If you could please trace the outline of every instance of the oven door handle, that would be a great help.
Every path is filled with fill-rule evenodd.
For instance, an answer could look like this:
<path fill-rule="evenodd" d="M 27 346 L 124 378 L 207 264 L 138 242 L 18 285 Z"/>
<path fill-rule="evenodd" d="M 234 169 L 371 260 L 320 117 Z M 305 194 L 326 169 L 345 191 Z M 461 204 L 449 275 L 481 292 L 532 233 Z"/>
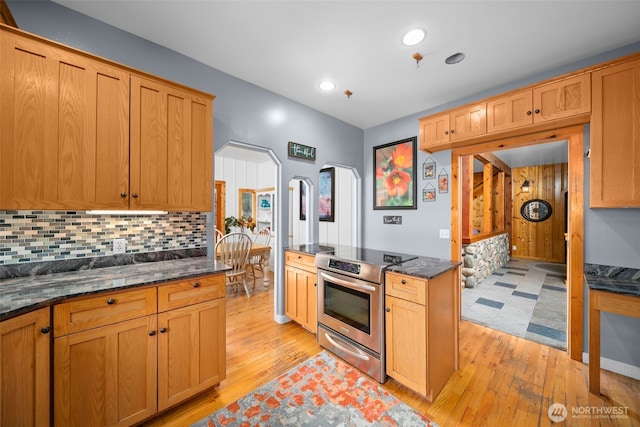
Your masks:
<path fill-rule="evenodd" d="M 338 284 L 348 288 L 356 289 L 365 291 L 376 292 L 376 287 L 369 285 L 365 285 L 363 284 L 350 282 L 339 278 L 324 272 L 320 272 L 320 274 L 324 279 L 332 281 Z"/>
<path fill-rule="evenodd" d="M 352 351 L 342 346 L 335 341 L 330 335 L 325 332 L 325 338 L 334 346 L 340 350 L 357 358 L 366 361 L 370 360 L 369 359 L 369 357 L 365 355 L 358 353 Z"/>

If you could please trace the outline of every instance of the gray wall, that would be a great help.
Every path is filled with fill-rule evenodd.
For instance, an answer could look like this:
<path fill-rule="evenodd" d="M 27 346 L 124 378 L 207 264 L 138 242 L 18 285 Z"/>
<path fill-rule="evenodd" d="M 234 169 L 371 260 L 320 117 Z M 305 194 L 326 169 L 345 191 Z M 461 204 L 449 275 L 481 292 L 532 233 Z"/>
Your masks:
<path fill-rule="evenodd" d="M 439 229 L 450 229 L 450 193 L 438 193 L 436 202 L 422 202 L 422 190 L 428 181 L 421 180 L 421 165 L 427 157 L 426 153 L 418 152 L 417 195 L 417 210 L 389 211 L 373 210 L 373 161 L 372 147 L 418 135 L 418 118 L 459 105 L 617 57 L 640 51 L 640 43 L 523 80 L 509 83 L 497 88 L 363 131 L 178 54 L 50 2 L 8 1 L 9 6 L 20 28 L 214 94 L 214 146 L 216 151 L 230 140 L 271 148 L 283 163 L 280 190 L 281 198 L 286 198 L 288 180 L 294 176 L 307 176 L 316 183 L 318 169 L 327 161 L 354 166 L 362 177 L 363 210 L 362 246 L 446 258 L 450 257 L 449 239 L 438 239 Z M 640 268 L 640 209 L 589 209 L 587 195 L 585 213 L 585 262 Z M 640 348 L 637 344 L 640 320 L 604 314 L 603 319 L 602 356 L 640 368 Z M 287 144 L 290 140 L 318 148 L 316 163 L 288 160 L 286 152 Z M 450 175 L 450 151 L 444 151 L 431 156 L 437 163 L 437 174 L 443 169 Z M 403 215 L 402 225 L 382 225 L 382 215 Z M 281 209 L 279 229 L 288 223 L 288 209 Z M 281 123 L 268 120 L 271 112 L 280 112 L 285 119 Z M 585 165 L 586 179 L 585 192 L 588 187 L 588 160 Z M 318 236 L 318 227 L 315 223 L 312 237 Z M 282 301 L 277 301 L 276 310 L 281 312 Z M 282 246 L 286 243 L 282 232 L 279 237 Z"/>

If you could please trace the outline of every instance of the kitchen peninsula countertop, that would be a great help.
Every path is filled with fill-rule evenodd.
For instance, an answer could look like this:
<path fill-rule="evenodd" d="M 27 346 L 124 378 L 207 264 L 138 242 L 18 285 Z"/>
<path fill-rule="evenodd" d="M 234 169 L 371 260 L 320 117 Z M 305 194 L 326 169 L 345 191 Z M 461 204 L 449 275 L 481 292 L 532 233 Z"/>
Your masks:
<path fill-rule="evenodd" d="M 171 281 L 224 272 L 229 269 L 226 265 L 205 256 L 163 261 L 151 262 L 78 271 L 31 276 L 0 280 L 0 321 L 43 307 L 48 306 L 67 298 L 125 289 Z"/>
<path fill-rule="evenodd" d="M 386 271 L 391 272 L 428 279 L 432 279 L 437 276 L 448 271 L 458 267 L 462 262 L 443 259 L 420 256 L 418 258 L 407 261 L 401 264 L 394 265 L 387 267 Z"/>
<path fill-rule="evenodd" d="M 443 259 L 422 256 L 418 256 L 416 259 L 410 260 L 403 263 L 387 267 L 385 271 L 408 275 L 427 279 L 431 279 L 437 276 L 461 265 L 462 262 Z M 331 252 L 334 248 L 328 244 L 316 243 L 311 244 L 293 245 L 284 249 L 306 254 L 313 255 L 320 253 L 324 253 Z"/>
<path fill-rule="evenodd" d="M 584 271 L 584 275 L 590 290 L 599 290 L 635 296 L 640 297 L 640 269 L 592 264 L 585 264 Z"/>

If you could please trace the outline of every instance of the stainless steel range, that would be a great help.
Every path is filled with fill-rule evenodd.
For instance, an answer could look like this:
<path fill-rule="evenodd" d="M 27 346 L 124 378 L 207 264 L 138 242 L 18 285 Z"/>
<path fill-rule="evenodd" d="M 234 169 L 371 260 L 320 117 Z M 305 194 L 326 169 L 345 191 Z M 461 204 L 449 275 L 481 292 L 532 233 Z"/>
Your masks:
<path fill-rule="evenodd" d="M 318 324 L 317 339 L 319 344 L 345 360 L 363 372 L 382 383 L 386 380 L 385 364 L 384 303 L 384 270 L 387 266 L 404 262 L 418 257 L 413 255 L 347 246 L 335 246 L 330 252 L 316 254 L 315 263 L 317 268 L 318 300 Z"/>

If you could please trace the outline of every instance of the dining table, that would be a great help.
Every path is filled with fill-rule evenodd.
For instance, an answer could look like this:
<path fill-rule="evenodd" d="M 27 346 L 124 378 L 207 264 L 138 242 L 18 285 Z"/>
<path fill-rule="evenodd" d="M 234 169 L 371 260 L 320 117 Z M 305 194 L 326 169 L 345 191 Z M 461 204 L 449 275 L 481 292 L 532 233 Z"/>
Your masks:
<path fill-rule="evenodd" d="M 270 256 L 271 248 L 269 245 L 264 245 L 253 242 L 251 248 L 249 252 L 249 259 L 259 256 L 263 256 L 265 265 L 267 264 Z M 268 283 L 269 279 L 268 276 L 264 275 L 263 281 Z"/>

